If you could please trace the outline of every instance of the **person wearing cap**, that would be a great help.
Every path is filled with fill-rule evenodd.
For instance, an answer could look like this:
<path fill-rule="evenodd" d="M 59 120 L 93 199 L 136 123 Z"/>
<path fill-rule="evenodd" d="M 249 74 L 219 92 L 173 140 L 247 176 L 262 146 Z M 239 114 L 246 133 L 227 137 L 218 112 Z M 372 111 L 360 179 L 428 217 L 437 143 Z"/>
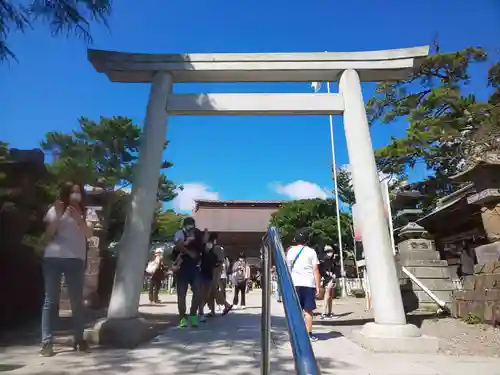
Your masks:
<path fill-rule="evenodd" d="M 174 260 L 175 269 L 177 300 L 178 310 L 180 318 L 179 327 L 184 328 L 188 326 L 188 317 L 186 314 L 186 299 L 188 288 L 193 291 L 189 315 L 189 319 L 191 327 L 198 327 L 198 319 L 197 314 L 200 302 L 200 269 L 199 265 L 205 245 L 204 240 L 204 233 L 196 227 L 195 220 L 191 217 L 186 217 L 183 222 L 183 228 L 176 232 L 174 238 L 175 246 L 170 259 Z"/>
<path fill-rule="evenodd" d="M 163 248 L 156 248 L 154 254 L 154 258 L 150 264 L 153 271 L 151 274 L 151 278 L 149 286 L 149 299 L 150 303 L 162 303 L 159 299 L 159 290 L 160 292 L 162 282 L 165 276 L 165 268 L 163 260 Z"/>
<path fill-rule="evenodd" d="M 312 332 L 313 312 L 316 308 L 316 297 L 320 292 L 320 286 L 321 278 L 319 270 L 319 261 L 315 250 L 309 246 L 309 231 L 306 229 L 300 229 L 296 231 L 294 239 L 294 245 L 289 248 L 286 254 L 286 259 L 299 302 L 304 314 L 304 318 L 306 329 L 311 341 L 317 341 L 317 337 Z"/>
<path fill-rule="evenodd" d="M 324 301 L 324 310 L 322 315 L 322 319 L 333 318 L 332 309 L 333 298 L 335 297 L 334 292 L 336 284 L 335 266 L 334 255 L 335 252 L 333 247 L 329 245 L 325 245 L 324 250 L 325 257 L 320 264 L 320 273 L 322 277 L 323 281 L 323 287 L 325 288 Z"/>

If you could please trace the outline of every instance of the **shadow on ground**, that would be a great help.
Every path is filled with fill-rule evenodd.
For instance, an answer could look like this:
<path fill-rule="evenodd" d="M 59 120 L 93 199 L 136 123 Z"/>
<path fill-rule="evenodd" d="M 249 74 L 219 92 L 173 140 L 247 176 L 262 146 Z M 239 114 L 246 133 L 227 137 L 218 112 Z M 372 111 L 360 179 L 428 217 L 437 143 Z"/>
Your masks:
<path fill-rule="evenodd" d="M 39 346 L 41 333 L 40 320 L 38 319 L 22 327 L 17 327 L 16 329 L 0 331 L 0 353 L 9 347 L 22 346 Z M 64 346 L 72 346 L 72 337 L 73 333 L 72 328 L 72 320 L 69 313 L 61 317 L 57 320 L 54 333 L 56 345 Z M 158 333 L 174 325 L 178 319 L 176 315 L 172 314 L 155 312 L 141 312 L 140 314 L 151 326 Z M 102 310 L 86 310 L 85 317 L 85 328 L 90 328 L 94 326 L 96 322 L 106 316 L 107 311 L 104 309 Z"/>
<path fill-rule="evenodd" d="M 172 326 L 173 316 L 169 314 L 154 314 L 155 324 L 164 324 L 165 329 L 151 342 L 133 350 L 95 348 L 91 354 L 82 355 L 66 352 L 62 352 L 51 359 L 42 359 L 36 356 L 23 357 L 23 368 L 14 369 L 22 363 L 16 363 L 16 358 L 4 363 L 4 368 L 12 368 L 9 374 L 61 374 L 82 373 L 106 375 L 111 374 L 173 374 L 180 375 L 197 373 L 202 374 L 219 374 L 229 373 L 237 375 L 254 375 L 259 372 L 261 355 L 260 344 L 260 314 L 243 311 L 238 311 L 223 317 L 215 317 L 195 328 L 181 329 Z M 294 372 L 294 363 L 284 317 L 272 317 L 271 346 L 271 373 L 276 375 Z M 332 369 L 354 369 L 348 363 L 334 360 L 330 355 L 316 358 L 321 367 Z M 322 333 L 321 340 L 335 339 L 342 336 L 337 332 Z"/>
<path fill-rule="evenodd" d="M 354 327 L 361 326 L 367 323 L 375 321 L 373 318 L 359 318 L 353 319 L 345 318 L 352 313 L 351 312 L 344 313 L 336 315 L 334 319 L 320 320 L 322 319 L 315 319 L 314 325 L 323 326 Z M 415 311 L 407 315 L 407 319 L 408 323 L 413 324 L 420 328 L 425 320 L 434 320 L 443 319 L 447 316 L 441 316 L 431 312 Z"/>
<path fill-rule="evenodd" d="M 29 323 L 22 327 L 17 327 L 11 330 L 3 330 L 0 334 L 0 352 L 8 347 L 15 346 L 39 346 L 41 334 L 40 323 L 40 318 Z M 64 315 L 59 318 L 56 323 L 54 335 L 56 336 L 56 343 L 61 344 L 71 341 L 72 331 L 72 321 L 69 311 L 68 313 L 64 312 Z M 86 328 L 93 326 L 96 321 L 106 316 L 106 310 L 88 310 L 87 308 L 84 318 Z"/>

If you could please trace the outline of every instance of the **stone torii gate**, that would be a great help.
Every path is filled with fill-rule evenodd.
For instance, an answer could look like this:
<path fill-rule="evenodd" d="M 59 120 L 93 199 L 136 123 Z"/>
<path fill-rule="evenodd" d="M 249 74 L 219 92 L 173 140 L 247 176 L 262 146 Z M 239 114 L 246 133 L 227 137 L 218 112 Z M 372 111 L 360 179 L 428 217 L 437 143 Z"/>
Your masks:
<path fill-rule="evenodd" d="M 422 59 L 428 55 L 428 46 L 414 48 L 363 52 L 337 53 L 210 54 L 141 54 L 94 50 L 88 50 L 88 58 L 98 72 L 105 73 L 112 82 L 151 83 L 141 147 L 135 172 L 131 204 L 126 221 L 107 320 L 100 328 L 108 327 L 108 336 L 130 334 L 138 324 L 138 307 L 153 215 L 164 142 L 166 138 L 168 116 L 195 115 L 343 115 L 349 157 L 356 200 L 367 225 L 363 225 L 364 248 L 371 285 L 375 322 L 366 324 L 358 336 L 365 344 L 377 350 L 413 350 L 424 347 L 428 350 L 435 350 L 434 340 L 423 336 L 418 328 L 407 323 L 403 308 L 397 272 L 391 248 L 390 235 L 386 221 L 368 123 L 360 82 L 392 81 L 407 78 Z M 339 93 L 317 94 L 172 94 L 173 83 L 198 82 L 293 82 L 334 81 L 339 81 Z"/>

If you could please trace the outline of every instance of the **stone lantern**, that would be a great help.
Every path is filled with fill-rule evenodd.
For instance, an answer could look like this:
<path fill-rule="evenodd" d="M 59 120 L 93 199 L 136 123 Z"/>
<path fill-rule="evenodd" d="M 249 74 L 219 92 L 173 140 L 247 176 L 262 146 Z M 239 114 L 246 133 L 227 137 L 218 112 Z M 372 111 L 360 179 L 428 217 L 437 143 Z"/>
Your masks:
<path fill-rule="evenodd" d="M 435 302 L 418 285 L 414 284 L 402 269 L 404 267 L 435 295 L 446 303 L 451 303 L 454 286 L 450 278 L 447 261 L 440 258 L 440 254 L 436 250 L 434 242 L 430 237 L 426 229 L 417 223 L 418 219 L 422 214 L 422 210 L 415 207 L 422 195 L 417 191 L 403 191 L 398 193 L 394 205 L 398 210 L 395 216 L 395 223 L 401 225 L 397 230 L 398 263 L 401 268 L 399 274 L 403 302 L 406 310 L 410 311 L 420 308 L 435 308 Z"/>

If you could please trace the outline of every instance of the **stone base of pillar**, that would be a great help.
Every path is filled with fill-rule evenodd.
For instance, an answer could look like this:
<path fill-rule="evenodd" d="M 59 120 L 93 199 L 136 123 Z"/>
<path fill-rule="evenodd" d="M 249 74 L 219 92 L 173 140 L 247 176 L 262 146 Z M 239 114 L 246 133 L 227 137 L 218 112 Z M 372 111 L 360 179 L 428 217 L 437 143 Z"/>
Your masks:
<path fill-rule="evenodd" d="M 84 337 L 90 344 L 118 348 L 134 348 L 143 343 L 149 341 L 155 337 L 158 332 L 147 321 L 142 318 L 114 319 L 110 319 L 106 318 L 96 323 L 94 327 L 85 330 Z"/>
<path fill-rule="evenodd" d="M 369 350 L 376 352 L 391 352 L 414 353 L 434 353 L 438 351 L 439 345 L 438 338 L 429 336 L 422 335 L 420 329 L 416 326 L 411 324 L 399 325 L 383 325 L 371 322 L 364 325 L 362 329 L 354 332 L 352 337 L 353 341 Z"/>

